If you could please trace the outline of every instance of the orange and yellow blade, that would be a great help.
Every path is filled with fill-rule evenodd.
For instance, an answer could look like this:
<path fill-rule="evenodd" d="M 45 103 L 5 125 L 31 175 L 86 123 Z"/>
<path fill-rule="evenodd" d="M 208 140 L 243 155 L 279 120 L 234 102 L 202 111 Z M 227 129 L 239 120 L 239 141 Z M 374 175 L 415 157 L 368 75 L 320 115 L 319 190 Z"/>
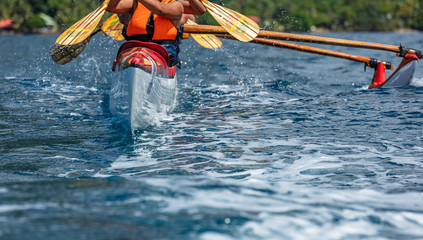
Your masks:
<path fill-rule="evenodd" d="M 101 29 L 104 33 L 110 37 L 120 41 L 124 40 L 124 36 L 122 35 L 122 31 L 124 27 L 124 25 L 120 22 L 119 17 L 117 14 L 114 14 L 109 18 L 101 25 Z"/>
<path fill-rule="evenodd" d="M 99 23 L 107 7 L 110 0 L 105 0 L 98 8 L 76 23 L 60 35 L 56 41 L 57 44 L 62 45 L 72 45 L 80 43 L 90 36 L 90 35 Z"/>
<path fill-rule="evenodd" d="M 237 39 L 244 42 L 248 42 L 256 38 L 260 30 L 259 26 L 255 22 L 249 18 L 239 13 L 216 4 L 210 2 L 206 0 L 201 0 L 203 4 L 210 13 L 221 26 L 229 33 Z"/>
<path fill-rule="evenodd" d="M 214 49 L 218 48 L 222 46 L 222 42 L 214 35 L 210 34 L 191 34 L 191 35 L 195 41 L 205 48 Z M 186 24 L 189 25 L 196 25 L 198 24 L 189 19 L 188 20 Z"/>

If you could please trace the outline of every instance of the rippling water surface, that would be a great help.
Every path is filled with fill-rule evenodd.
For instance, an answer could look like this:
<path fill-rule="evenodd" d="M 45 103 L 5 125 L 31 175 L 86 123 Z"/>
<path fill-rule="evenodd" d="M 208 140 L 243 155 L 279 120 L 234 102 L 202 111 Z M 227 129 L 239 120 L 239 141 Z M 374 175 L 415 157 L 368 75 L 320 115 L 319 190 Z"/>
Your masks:
<path fill-rule="evenodd" d="M 182 45 L 183 68 L 178 72 L 178 103 L 175 111 L 158 124 L 131 134 L 116 122 L 108 108 L 112 61 L 120 44 L 101 36 L 96 36 L 78 59 L 64 66 L 55 65 L 47 52 L 57 36 L 0 36 L 2 51 L 0 58 L 0 239 L 408 239 L 423 239 L 423 73 L 419 66 L 410 87 L 366 90 L 372 76 L 372 70 L 363 71 L 363 64 L 321 56 L 225 40 L 223 48 L 216 51 L 203 49 L 192 40 L 185 40 Z M 327 36 L 423 48 L 423 34 L 361 33 L 322 34 Z M 326 47 L 365 56 L 379 58 L 398 64 L 400 60 L 394 53 L 334 47 Z"/>

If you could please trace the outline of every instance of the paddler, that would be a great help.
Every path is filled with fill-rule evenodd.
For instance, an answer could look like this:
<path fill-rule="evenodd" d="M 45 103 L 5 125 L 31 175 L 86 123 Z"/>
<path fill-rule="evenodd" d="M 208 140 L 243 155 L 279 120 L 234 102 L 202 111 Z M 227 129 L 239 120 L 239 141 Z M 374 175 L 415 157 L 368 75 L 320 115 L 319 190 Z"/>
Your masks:
<path fill-rule="evenodd" d="M 151 42 L 159 44 L 165 48 L 169 55 L 170 63 L 170 67 L 181 64 L 178 57 L 179 49 L 179 45 L 182 34 L 181 24 L 186 20 L 182 17 L 187 14 L 200 15 L 205 13 L 206 9 L 199 0 L 138 0 L 111 0 L 107 8 L 109 12 L 120 14 L 124 23 L 123 35 L 126 40 L 137 40 L 145 42 Z"/>

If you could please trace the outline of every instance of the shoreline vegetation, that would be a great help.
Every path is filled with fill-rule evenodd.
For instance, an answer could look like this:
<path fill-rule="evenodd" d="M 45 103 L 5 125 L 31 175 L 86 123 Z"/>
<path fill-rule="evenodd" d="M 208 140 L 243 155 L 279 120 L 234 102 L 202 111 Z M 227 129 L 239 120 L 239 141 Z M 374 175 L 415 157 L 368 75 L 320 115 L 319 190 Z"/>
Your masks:
<path fill-rule="evenodd" d="M 423 2 L 419 0 L 375 0 L 371 1 L 363 0 L 350 1 L 346 0 L 299 0 L 295 1 L 287 0 L 225 0 L 219 1 L 213 0 L 211 1 L 242 13 L 250 17 L 257 22 L 262 29 L 289 32 L 350 32 L 359 31 L 364 32 L 369 31 L 392 32 L 418 32 L 423 30 Z M 44 34 L 58 34 L 98 7 L 102 1 L 82 0 L 1 0 L 0 5 L 0 34 L 27 34 L 31 33 Z M 200 24 L 218 25 L 212 17 L 207 13 L 196 20 Z"/>

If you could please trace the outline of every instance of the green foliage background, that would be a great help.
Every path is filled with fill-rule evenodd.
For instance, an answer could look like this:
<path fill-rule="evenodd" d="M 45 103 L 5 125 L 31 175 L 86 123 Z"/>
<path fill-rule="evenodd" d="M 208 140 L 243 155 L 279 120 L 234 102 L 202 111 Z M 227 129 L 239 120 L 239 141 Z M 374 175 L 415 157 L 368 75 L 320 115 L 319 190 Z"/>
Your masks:
<path fill-rule="evenodd" d="M 258 25 L 269 29 L 289 31 L 307 31 L 317 29 L 337 31 L 390 31 L 398 29 L 408 29 L 423 30 L 423 0 L 417 0 L 294 0 L 223 0 L 219 1 L 213 0 L 213 2 L 242 13 L 247 16 L 252 15 L 259 17 L 261 21 Z M 60 30 L 65 29 L 99 6 L 100 2 L 93 0 L 0 0 L 0 19 L 12 18 L 16 23 L 15 30 L 23 32 L 42 27 L 44 23 L 38 14 L 44 13 L 52 17 L 59 24 Z M 207 12 L 197 20 L 202 24 L 217 24 Z"/>

